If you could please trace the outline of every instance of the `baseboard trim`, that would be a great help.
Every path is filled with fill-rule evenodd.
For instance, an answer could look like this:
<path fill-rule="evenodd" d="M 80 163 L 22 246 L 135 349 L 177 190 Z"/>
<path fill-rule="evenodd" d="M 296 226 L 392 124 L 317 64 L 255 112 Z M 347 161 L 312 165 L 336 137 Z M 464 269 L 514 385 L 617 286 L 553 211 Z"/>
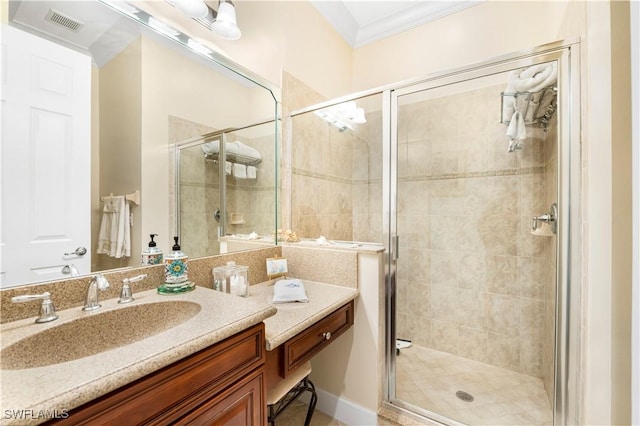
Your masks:
<path fill-rule="evenodd" d="M 351 401 L 337 396 L 316 387 L 318 399 L 316 409 L 324 413 L 341 422 L 351 426 L 369 426 L 376 425 L 378 420 L 377 413 L 367 409 Z M 299 399 L 308 404 L 309 400 L 309 394 L 305 392 Z"/>

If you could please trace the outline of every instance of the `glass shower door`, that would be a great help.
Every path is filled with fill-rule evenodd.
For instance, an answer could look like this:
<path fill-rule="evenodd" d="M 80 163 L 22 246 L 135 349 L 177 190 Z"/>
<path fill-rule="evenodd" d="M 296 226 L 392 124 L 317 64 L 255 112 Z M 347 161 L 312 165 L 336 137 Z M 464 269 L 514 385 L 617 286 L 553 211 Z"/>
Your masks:
<path fill-rule="evenodd" d="M 428 84 L 391 92 L 393 158 L 395 162 L 395 210 L 391 233 L 399 236 L 397 257 L 392 266 L 395 278 L 395 325 L 392 332 L 394 372 L 389 390 L 391 403 L 437 420 L 470 424 L 553 424 L 556 284 L 556 236 L 546 228 L 535 235 L 531 231 L 531 218 L 546 213 L 552 203 L 557 202 L 557 123 L 552 104 L 547 104 L 551 117 L 545 128 L 531 125 L 526 126 L 527 135 L 518 149 L 510 149 L 506 123 L 502 123 L 502 96 L 508 77 L 508 71 L 442 84 Z"/>

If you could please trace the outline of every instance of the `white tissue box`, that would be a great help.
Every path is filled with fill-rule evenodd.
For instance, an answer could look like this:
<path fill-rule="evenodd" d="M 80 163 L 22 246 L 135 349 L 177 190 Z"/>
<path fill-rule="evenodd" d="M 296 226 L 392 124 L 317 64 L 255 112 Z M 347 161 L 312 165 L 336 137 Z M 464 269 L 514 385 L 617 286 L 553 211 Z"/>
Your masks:
<path fill-rule="evenodd" d="M 302 281 L 298 279 L 285 279 L 277 281 L 274 285 L 274 290 L 273 303 L 305 302 L 309 301 Z"/>

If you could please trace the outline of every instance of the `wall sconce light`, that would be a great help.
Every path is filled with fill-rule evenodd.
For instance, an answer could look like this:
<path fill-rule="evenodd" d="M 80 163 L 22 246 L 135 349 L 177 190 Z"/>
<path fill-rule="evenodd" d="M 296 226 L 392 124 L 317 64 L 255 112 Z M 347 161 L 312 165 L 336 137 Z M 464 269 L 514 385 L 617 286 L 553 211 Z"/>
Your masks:
<path fill-rule="evenodd" d="M 213 30 L 221 37 L 228 40 L 238 40 L 241 36 L 241 32 L 237 25 L 235 7 L 231 0 L 219 0 L 218 11 L 212 9 L 202 0 L 166 0 L 186 15 L 192 18 L 206 27 Z"/>

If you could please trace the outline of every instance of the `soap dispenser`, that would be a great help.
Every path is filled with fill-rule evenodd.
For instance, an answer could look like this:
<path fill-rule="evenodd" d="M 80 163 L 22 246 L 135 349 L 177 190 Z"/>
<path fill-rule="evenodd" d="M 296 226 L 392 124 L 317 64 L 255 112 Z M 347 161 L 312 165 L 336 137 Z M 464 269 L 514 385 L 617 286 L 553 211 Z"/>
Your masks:
<path fill-rule="evenodd" d="M 195 288 L 195 283 L 188 281 L 188 256 L 182 251 L 178 242 L 179 237 L 175 236 L 174 239 L 174 244 L 171 253 L 165 257 L 164 263 L 165 265 L 165 281 L 162 285 L 158 287 L 158 293 L 163 294 L 171 294 L 188 292 Z"/>
<path fill-rule="evenodd" d="M 141 252 L 141 265 L 158 265 L 163 263 L 163 255 L 162 251 L 158 248 L 154 238 L 158 234 L 150 234 L 150 241 L 148 244 L 148 248 Z"/>

